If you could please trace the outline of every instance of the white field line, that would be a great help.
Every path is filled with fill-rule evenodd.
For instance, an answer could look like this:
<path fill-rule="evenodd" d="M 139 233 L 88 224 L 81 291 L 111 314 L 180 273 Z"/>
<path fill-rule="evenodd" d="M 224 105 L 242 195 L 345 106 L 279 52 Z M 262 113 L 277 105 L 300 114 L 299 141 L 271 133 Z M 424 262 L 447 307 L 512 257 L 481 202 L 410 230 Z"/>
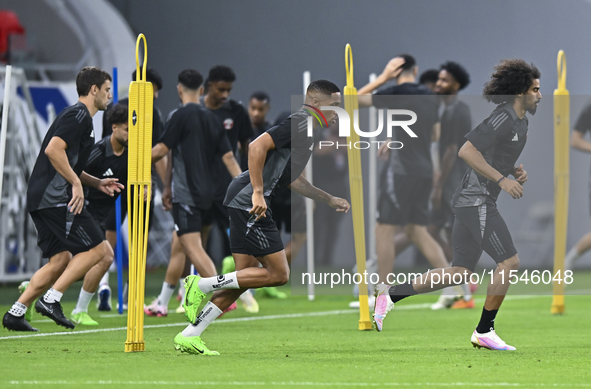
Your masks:
<path fill-rule="evenodd" d="M 119 381 L 111 380 L 89 381 L 73 381 L 59 380 L 53 381 L 31 380 L 13 380 L 3 382 L 9 385 L 116 385 L 120 386 L 127 385 L 134 385 L 199 386 L 219 387 L 236 386 L 310 386 L 333 387 L 528 387 L 591 387 L 591 383 L 576 383 L 572 384 L 564 383 L 522 383 L 500 382 L 427 382 L 420 383 L 398 382 L 371 383 L 365 382 L 314 382 L 306 381 L 302 382 L 292 381 L 269 381 L 265 382 L 257 381 L 248 382 L 232 381 L 223 382 L 219 381 Z"/>
<path fill-rule="evenodd" d="M 260 316 L 236 318 L 216 320 L 212 324 L 219 324 L 237 322 L 243 322 L 265 320 L 274 320 L 279 319 L 324 316 L 345 314 L 358 313 L 357 309 L 349 309 L 345 310 L 339 310 L 316 312 L 273 315 Z M 0 340 L 54 336 L 61 336 L 94 333 L 118 331 L 127 330 L 127 327 L 115 327 L 113 328 L 107 328 L 87 330 L 66 332 L 38 333 L 0 337 Z M 409 304 L 396 307 L 396 310 L 412 310 L 429 308 L 432 304 L 430 303 L 425 303 L 421 304 Z M 144 328 L 158 328 L 182 326 L 186 326 L 187 322 L 173 323 L 150 325 L 145 325 Z M 532 296 L 507 296 L 505 300 L 517 300 L 538 298 L 545 297 L 550 297 L 547 295 L 536 295 Z M 474 299 L 479 303 L 484 302 L 485 298 Z M 46 322 L 52 322 L 52 320 L 40 320 L 33 323 Z M 122 315 L 108 315 L 111 316 L 124 316 Z"/>

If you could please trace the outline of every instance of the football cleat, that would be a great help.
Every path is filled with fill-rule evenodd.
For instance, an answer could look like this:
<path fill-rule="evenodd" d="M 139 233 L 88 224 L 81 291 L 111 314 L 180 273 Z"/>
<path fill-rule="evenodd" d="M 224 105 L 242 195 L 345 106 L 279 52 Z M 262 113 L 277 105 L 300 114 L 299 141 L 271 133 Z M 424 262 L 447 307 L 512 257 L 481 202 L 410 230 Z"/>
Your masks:
<path fill-rule="evenodd" d="M 474 298 L 472 298 L 468 301 L 467 301 L 462 298 L 457 301 L 451 306 L 451 309 L 471 309 L 475 307 L 475 303 Z"/>
<path fill-rule="evenodd" d="M 513 346 L 507 345 L 496 333 L 494 329 L 484 334 L 480 334 L 475 330 L 471 337 L 471 342 L 474 348 L 486 348 L 491 350 L 512 351 L 517 349 Z"/>
<path fill-rule="evenodd" d="M 175 349 L 183 352 L 198 355 L 219 355 L 219 352 L 215 351 L 209 350 L 202 340 L 200 336 L 189 337 L 185 337 L 182 333 L 178 333 L 174 339 Z"/>
<path fill-rule="evenodd" d="M 24 316 L 15 316 L 8 312 L 6 312 L 3 318 L 2 323 L 5 328 L 12 331 L 38 332 L 39 330 L 31 326 Z"/>
<path fill-rule="evenodd" d="M 71 317 L 73 322 L 77 324 L 90 326 L 94 326 L 100 324 L 94 320 L 89 316 L 87 312 L 80 312 L 76 313 L 72 312 Z"/>
<path fill-rule="evenodd" d="M 183 307 L 185 310 L 185 316 L 190 323 L 194 323 L 196 319 L 198 313 L 199 307 L 202 301 L 206 294 L 201 291 L 198 285 L 198 281 L 202 278 L 199 276 L 193 276 L 191 275 L 186 277 L 184 281 L 184 285 L 186 290 L 185 295 L 183 301 Z"/>
<path fill-rule="evenodd" d="M 104 284 L 99 287 L 98 294 L 98 304 L 97 309 L 100 311 L 111 311 L 111 290 L 109 286 L 109 285 Z"/>
<path fill-rule="evenodd" d="M 377 331 L 381 332 L 383 328 L 383 321 L 388 313 L 394 306 L 394 304 L 391 299 L 389 295 L 389 290 L 391 286 L 386 284 L 380 284 L 375 286 L 374 290 L 375 304 L 374 312 L 373 317 L 374 318 L 373 323 Z"/>
<path fill-rule="evenodd" d="M 144 306 L 144 311 L 146 315 L 156 317 L 166 317 L 167 315 L 167 307 L 158 305 L 158 299 L 156 299 L 148 306 Z"/>
<path fill-rule="evenodd" d="M 63 312 L 60 302 L 48 303 L 42 298 L 39 298 L 35 304 L 35 308 L 38 313 L 51 319 L 56 322 L 56 324 L 60 325 L 66 328 L 71 329 L 75 328 L 75 325 L 66 318 Z"/>

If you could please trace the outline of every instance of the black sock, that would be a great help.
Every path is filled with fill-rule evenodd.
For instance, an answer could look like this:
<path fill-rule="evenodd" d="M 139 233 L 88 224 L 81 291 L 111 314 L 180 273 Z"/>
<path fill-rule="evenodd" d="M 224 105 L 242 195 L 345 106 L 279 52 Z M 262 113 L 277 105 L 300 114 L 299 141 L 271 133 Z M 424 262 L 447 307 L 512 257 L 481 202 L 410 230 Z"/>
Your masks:
<path fill-rule="evenodd" d="M 395 303 L 407 297 L 412 296 L 418 294 L 415 290 L 411 281 L 410 283 L 406 283 L 393 286 L 389 290 L 389 295 L 392 302 Z"/>
<path fill-rule="evenodd" d="M 483 309 L 480 321 L 476 329 L 477 333 L 483 334 L 488 332 L 494 330 L 494 323 L 498 310 L 493 310 L 489 311 L 484 308 Z"/>

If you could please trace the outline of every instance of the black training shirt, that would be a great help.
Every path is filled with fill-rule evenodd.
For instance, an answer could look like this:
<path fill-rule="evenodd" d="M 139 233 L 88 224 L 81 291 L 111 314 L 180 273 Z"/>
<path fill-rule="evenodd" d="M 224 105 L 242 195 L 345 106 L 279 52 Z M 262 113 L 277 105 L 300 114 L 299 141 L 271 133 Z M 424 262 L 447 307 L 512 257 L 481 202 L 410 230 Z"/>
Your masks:
<path fill-rule="evenodd" d="M 254 139 L 254 133 L 247 110 L 239 103 L 229 98 L 220 108 L 214 110 L 210 110 L 216 118 L 219 126 L 223 129 L 227 136 L 233 154 L 236 155 L 238 143 Z M 223 201 L 228 186 L 232 178 L 222 161 L 216 161 L 215 167 L 216 181 L 217 187 L 215 197 L 216 201 Z M 237 159 L 243 171 L 248 168 L 246 159 L 243 161 Z M 200 101 L 205 108 L 204 95 Z"/>
<path fill-rule="evenodd" d="M 53 137 L 60 137 L 67 145 L 66 154 L 70 165 L 77 176 L 81 174 L 94 144 L 94 136 L 92 118 L 86 106 L 79 102 L 74 105 L 66 108 L 59 114 L 49 129 L 44 139 L 33 170 L 30 177 L 27 193 L 27 207 L 29 212 L 41 209 L 66 206 L 72 198 L 72 187 L 55 169 L 45 153 L 46 148 Z"/>
<path fill-rule="evenodd" d="M 127 149 L 119 156 L 115 155 L 111 143 L 111 135 L 104 138 L 97 142 L 91 152 L 84 170 L 87 174 L 91 175 L 100 179 L 115 178 L 119 179 L 119 183 L 123 184 L 127 190 L 128 164 L 128 156 Z M 116 200 L 121 193 L 115 192 L 115 196 L 110 196 L 94 188 L 88 188 L 85 198 L 87 205 L 87 209 L 95 216 L 102 220 L 114 206 Z M 121 201 L 127 201 L 126 197 Z"/>
<path fill-rule="evenodd" d="M 372 99 L 374 106 L 385 109 L 403 109 L 413 111 L 417 116 L 417 121 L 408 127 L 418 136 L 414 139 L 405 130 L 399 127 L 393 128 L 393 140 L 402 142 L 404 146 L 398 150 L 391 150 L 389 162 L 390 167 L 396 175 L 409 175 L 426 178 L 433 176 L 433 170 L 430 150 L 433 128 L 438 121 L 438 107 L 437 100 L 429 89 L 415 83 L 405 83 L 383 89 L 375 93 Z M 409 116 L 403 115 L 394 119 L 401 120 L 410 120 Z M 384 124 L 385 130 L 387 121 L 385 119 Z"/>
<path fill-rule="evenodd" d="M 173 153 L 173 167 L 172 188 L 173 202 L 196 207 L 203 210 L 209 209 L 213 200 L 216 183 L 220 177 L 215 176 L 214 165 L 219 162 L 223 164 L 221 160 L 222 156 L 231 150 L 227 137 L 216 121 L 211 111 L 196 103 L 189 103 L 173 112 L 166 125 L 165 132 L 158 142 L 165 144 Z"/>
<path fill-rule="evenodd" d="M 477 150 L 481 152 L 487 163 L 506 177 L 511 174 L 527 140 L 528 126 L 528 117 L 519 118 L 511 104 L 503 103 L 496 108 L 488 118 L 467 134 L 465 138 L 471 142 Z M 498 184 L 480 175 L 470 168 L 465 174 L 461 184 L 454 195 L 452 206 L 459 207 L 479 206 L 488 199 L 496 202 L 501 189 Z"/>
<path fill-rule="evenodd" d="M 279 189 L 286 187 L 301 175 L 313 151 L 315 138 L 307 136 L 307 114 L 300 111 L 291 115 L 279 125 L 271 128 L 267 132 L 272 138 L 276 148 L 268 151 L 263 170 L 263 193 L 268 206 L 270 206 L 271 199 Z M 253 190 L 248 169 L 233 180 L 228 188 L 224 203 L 228 207 L 249 211 L 252 207 L 252 198 Z"/>

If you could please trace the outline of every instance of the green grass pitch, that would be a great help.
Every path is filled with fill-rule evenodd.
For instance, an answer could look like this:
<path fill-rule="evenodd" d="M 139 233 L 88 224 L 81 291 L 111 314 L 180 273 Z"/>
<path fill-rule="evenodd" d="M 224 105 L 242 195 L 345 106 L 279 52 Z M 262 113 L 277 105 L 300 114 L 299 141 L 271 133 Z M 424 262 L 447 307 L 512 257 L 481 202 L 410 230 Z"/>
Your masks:
<path fill-rule="evenodd" d="M 591 329 L 591 296 L 566 296 L 566 314 L 557 317 L 550 314 L 551 296 L 509 296 L 497 318 L 496 332 L 508 343 L 518 348 L 516 352 L 498 352 L 472 348 L 469 338 L 477 323 L 482 307 L 482 295 L 474 310 L 431 311 L 428 307 L 437 297 L 428 295 L 408 299 L 398 304 L 386 319 L 383 333 L 357 330 L 358 312 L 346 308 L 351 298 L 344 296 L 319 296 L 312 303 L 303 296 L 293 296 L 286 300 L 259 299 L 260 314 L 248 314 L 241 308 L 226 315 L 208 328 L 203 337 L 208 347 L 222 354 L 215 357 L 188 355 L 175 351 L 171 340 L 186 325 L 183 315 L 171 313 L 165 318 L 145 318 L 146 352 L 129 354 L 124 352 L 126 318 L 111 312 L 107 315 L 98 314 L 93 301 L 89 314 L 101 324 L 97 327 L 78 327 L 73 331 L 64 330 L 36 314 L 32 324 L 40 329 L 42 337 L 0 330 L 0 388 L 17 387 L 121 387 L 129 385 L 147 387 L 166 386 L 239 387 L 243 388 L 267 386 L 288 388 L 313 387 L 484 387 L 500 386 L 527 388 L 534 387 L 591 387 Z M 14 287 L 2 288 L 1 312 L 7 311 L 9 301 L 16 296 Z M 68 291 L 64 309 L 68 315 L 80 286 L 78 282 Z M 174 311 L 177 303 L 173 299 L 169 307 Z M 156 292 L 159 275 L 151 291 Z"/>

